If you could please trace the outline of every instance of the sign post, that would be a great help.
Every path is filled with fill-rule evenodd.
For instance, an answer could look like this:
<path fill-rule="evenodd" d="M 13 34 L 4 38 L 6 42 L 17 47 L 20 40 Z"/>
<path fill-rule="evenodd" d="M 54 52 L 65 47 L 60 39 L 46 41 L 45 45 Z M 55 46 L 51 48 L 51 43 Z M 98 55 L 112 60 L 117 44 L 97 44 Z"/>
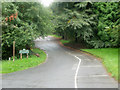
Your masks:
<path fill-rule="evenodd" d="M 15 41 L 13 41 L 13 63 L 15 59 Z"/>
<path fill-rule="evenodd" d="M 27 54 L 27 60 L 28 58 L 28 52 Z"/>
<path fill-rule="evenodd" d="M 27 54 L 27 58 L 28 58 L 29 50 L 26 50 L 24 49 L 19 51 L 21 60 L 22 60 L 22 54 Z"/>
<path fill-rule="evenodd" d="M 20 57 L 22 61 L 22 53 L 20 53 Z"/>

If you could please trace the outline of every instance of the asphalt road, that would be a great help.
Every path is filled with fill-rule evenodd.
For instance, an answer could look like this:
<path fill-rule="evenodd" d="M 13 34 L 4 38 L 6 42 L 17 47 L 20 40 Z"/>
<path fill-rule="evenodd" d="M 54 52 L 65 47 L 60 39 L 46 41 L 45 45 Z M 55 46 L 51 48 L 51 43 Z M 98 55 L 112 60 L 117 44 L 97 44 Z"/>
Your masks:
<path fill-rule="evenodd" d="M 35 44 L 37 48 L 43 49 L 45 50 L 48 56 L 46 62 L 36 67 L 21 71 L 13 72 L 15 73 L 4 74 L 2 77 L 2 84 L 3 88 L 117 88 L 118 86 L 117 81 L 116 81 L 108 75 L 106 71 L 102 65 L 100 61 L 91 56 L 89 56 L 80 52 L 74 51 L 66 48 L 59 45 L 58 40 L 54 38 L 49 36 L 44 39 L 39 39 L 35 40 Z"/>

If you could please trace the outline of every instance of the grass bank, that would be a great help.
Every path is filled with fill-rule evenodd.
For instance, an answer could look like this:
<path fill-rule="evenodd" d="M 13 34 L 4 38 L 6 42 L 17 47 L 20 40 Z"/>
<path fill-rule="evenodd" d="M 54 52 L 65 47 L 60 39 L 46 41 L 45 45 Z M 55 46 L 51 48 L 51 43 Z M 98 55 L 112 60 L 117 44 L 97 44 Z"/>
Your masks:
<path fill-rule="evenodd" d="M 53 34 L 55 35 L 49 35 L 56 38 L 61 38 L 63 37 Z"/>
<path fill-rule="evenodd" d="M 64 44 L 70 43 L 72 41 L 68 40 L 65 40 L 61 38 L 63 37 L 56 35 L 49 35 L 56 38 L 59 38 L 61 43 Z"/>
<path fill-rule="evenodd" d="M 90 53 L 102 59 L 103 64 L 104 64 L 107 69 L 108 72 L 111 73 L 112 77 L 114 77 L 117 81 L 118 79 L 118 48 L 103 48 L 101 49 L 80 49 L 82 50 Z"/>
<path fill-rule="evenodd" d="M 2 67 L 1 65 L 2 69 L 1 71 L 0 69 L 0 73 L 9 73 L 13 72 L 27 69 L 31 67 L 34 67 L 42 63 L 46 60 L 46 56 L 47 57 L 45 52 L 39 49 L 36 48 L 32 50 L 34 52 L 39 54 L 41 56 L 39 57 L 34 56 L 36 55 L 32 55 L 27 59 L 26 57 L 21 60 L 22 59 L 17 59 L 13 62 L 14 61 L 7 61 L 9 60 L 5 61 L 2 61 L 2 65 L 1 63 Z"/>
<path fill-rule="evenodd" d="M 69 40 L 65 40 L 61 39 L 60 41 L 62 44 L 66 44 L 72 42 Z"/>

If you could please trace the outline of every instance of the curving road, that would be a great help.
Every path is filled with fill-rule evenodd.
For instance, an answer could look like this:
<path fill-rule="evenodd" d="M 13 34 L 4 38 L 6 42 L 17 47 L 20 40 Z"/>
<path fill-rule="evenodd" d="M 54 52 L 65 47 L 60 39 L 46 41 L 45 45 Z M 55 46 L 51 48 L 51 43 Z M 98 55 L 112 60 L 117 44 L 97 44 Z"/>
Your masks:
<path fill-rule="evenodd" d="M 23 71 L 19 71 L 12 73 L 6 74 L 2 76 L 3 81 L 2 86 L 3 84 L 3 88 L 117 88 L 118 86 L 117 81 L 116 81 L 108 75 L 106 71 L 99 60 L 97 60 L 91 56 L 88 56 L 80 52 L 75 51 L 71 50 L 68 49 L 59 45 L 58 40 L 54 38 L 49 36 L 44 39 L 41 38 L 36 40 L 35 41 L 36 48 L 37 47 L 41 49 L 44 49 L 48 55 L 46 62 L 36 67 L 28 69 Z"/>

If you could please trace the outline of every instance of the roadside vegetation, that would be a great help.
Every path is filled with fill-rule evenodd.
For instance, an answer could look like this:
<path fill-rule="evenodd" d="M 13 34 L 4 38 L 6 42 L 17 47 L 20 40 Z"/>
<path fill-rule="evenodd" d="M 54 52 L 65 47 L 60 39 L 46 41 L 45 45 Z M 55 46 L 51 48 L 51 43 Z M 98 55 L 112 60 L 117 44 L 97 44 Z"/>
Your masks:
<path fill-rule="evenodd" d="M 81 50 L 92 54 L 102 59 L 102 61 L 108 72 L 111 73 L 112 77 L 114 77 L 117 81 L 118 79 L 118 48 L 102 48 L 100 49 L 81 49 Z"/>
<path fill-rule="evenodd" d="M 2 17 L 0 17 L 2 20 L 2 45 L 1 43 L 2 49 L 2 61 L 1 65 L 2 69 L 1 68 L 0 73 L 9 73 L 26 69 L 36 66 L 44 62 L 46 58 L 46 54 L 42 50 L 36 49 L 31 49 L 34 48 L 34 41 L 35 39 L 40 37 L 44 37 L 50 34 L 54 29 L 54 27 L 52 23 L 50 23 L 52 18 L 53 18 L 52 13 L 50 9 L 46 9 L 41 3 L 37 2 L 3 2 L 2 5 Z M 20 57 L 19 50 L 23 50 L 24 49 L 29 50 L 30 52 L 32 51 L 28 59 L 23 55 L 23 60 L 20 59 Z M 13 56 L 13 41 L 15 41 L 15 59 L 14 63 L 12 60 Z M 41 56 L 40 57 L 36 57 L 34 54 L 36 53 Z M 11 58 L 11 61 L 9 61 L 9 58 Z"/>
<path fill-rule="evenodd" d="M 54 34 L 53 35 L 49 35 L 56 38 L 60 38 L 59 39 L 62 37 Z"/>
<path fill-rule="evenodd" d="M 120 2 L 93 2 L 71 2 L 61 2 L 56 3 L 55 1 L 51 7 L 51 8 L 54 13 L 54 17 L 53 21 L 55 26 L 55 33 L 60 36 L 65 40 L 69 40 L 73 41 L 77 43 L 80 43 L 87 46 L 89 48 L 106 48 L 110 47 L 114 48 L 115 47 L 119 47 L 118 34 L 118 33 L 120 26 L 120 14 L 119 16 L 120 10 Z"/>
<path fill-rule="evenodd" d="M 44 62 L 45 62 L 46 58 L 46 53 L 43 51 L 39 49 L 36 48 L 32 50 L 34 52 L 39 54 L 41 56 L 39 57 L 38 57 L 34 55 L 30 55 L 28 59 L 26 58 L 26 54 L 22 60 L 20 59 L 15 59 L 14 63 L 11 59 L 11 61 L 6 60 L 2 61 L 2 65 L 1 63 L 2 66 L 0 66 L 1 67 L 3 68 L 0 70 L 0 73 L 11 73 L 12 72 L 24 70 L 29 68 L 34 67 Z"/>
<path fill-rule="evenodd" d="M 2 59 L 9 59 L 7 58 L 12 57 L 13 48 L 13 41 L 15 41 L 16 58 L 17 57 L 19 56 L 19 50 L 26 49 L 30 50 L 31 47 L 34 47 L 34 42 L 32 41 L 41 36 L 42 37 L 46 36 L 51 32 L 53 31 L 54 27 L 52 23 L 50 23 L 53 16 L 51 10 L 49 10 L 43 7 L 41 3 L 35 2 L 3 2 L 2 5 Z"/>
<path fill-rule="evenodd" d="M 62 44 L 66 44 L 72 42 L 70 40 L 66 40 L 62 39 L 62 37 L 58 35 L 52 34 L 54 35 L 50 35 L 50 36 L 60 39 L 60 41 Z"/>
<path fill-rule="evenodd" d="M 59 41 L 63 44 L 66 44 L 70 42 L 70 40 L 61 40 Z"/>

